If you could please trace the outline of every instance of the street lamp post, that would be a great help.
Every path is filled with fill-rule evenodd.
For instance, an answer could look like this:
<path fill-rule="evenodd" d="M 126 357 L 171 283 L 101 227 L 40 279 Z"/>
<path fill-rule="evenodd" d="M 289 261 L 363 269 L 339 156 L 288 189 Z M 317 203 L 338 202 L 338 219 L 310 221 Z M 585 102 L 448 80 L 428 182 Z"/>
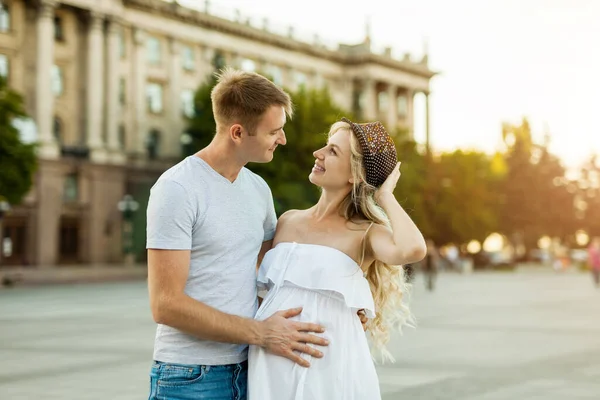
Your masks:
<path fill-rule="evenodd" d="M 123 251 L 125 258 L 125 265 L 133 265 L 135 260 L 133 249 L 133 218 L 139 207 L 138 202 L 134 200 L 132 196 L 128 194 L 126 194 L 121 201 L 119 201 L 117 206 L 123 217 L 122 232 L 122 237 Z"/>
<path fill-rule="evenodd" d="M 7 201 L 0 198 L 0 264 L 1 266 L 3 255 L 4 241 L 4 237 L 3 220 L 4 216 L 10 209 L 10 205 Z"/>

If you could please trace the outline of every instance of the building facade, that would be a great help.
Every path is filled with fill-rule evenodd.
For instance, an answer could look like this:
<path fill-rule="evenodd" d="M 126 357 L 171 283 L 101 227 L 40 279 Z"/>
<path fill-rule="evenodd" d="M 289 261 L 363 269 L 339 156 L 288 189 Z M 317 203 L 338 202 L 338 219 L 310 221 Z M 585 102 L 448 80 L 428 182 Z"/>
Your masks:
<path fill-rule="evenodd" d="M 300 84 L 315 87 L 327 85 L 334 100 L 343 108 L 357 112 L 365 119 L 379 119 L 391 127 L 402 127 L 413 132 L 413 98 L 416 93 L 429 93 L 429 80 L 435 74 L 428 69 L 426 57 L 416 62 L 407 57 L 401 60 L 393 59 L 389 50 L 381 54 L 372 53 L 368 37 L 359 45 L 341 45 L 335 49 L 295 39 L 292 29 L 287 35 L 275 34 L 265 27 L 255 27 L 239 19 L 218 17 L 207 10 L 199 11 L 161 0 L 2 0 L 0 11 L 0 74 L 7 78 L 9 85 L 24 96 L 27 111 L 35 122 L 40 163 L 34 187 L 21 206 L 16 207 L 4 218 L 4 236 L 9 238 L 11 248 L 2 263 L 6 265 L 31 265 L 48 266 L 72 263 L 98 264 L 123 261 L 122 232 L 123 216 L 117 205 L 125 194 L 131 194 L 141 206 L 134 218 L 136 251 L 143 254 L 145 206 L 149 188 L 161 172 L 180 159 L 187 117 L 192 116 L 194 91 L 211 75 L 216 58 L 226 65 L 266 73 L 279 85 L 294 89 Z"/>

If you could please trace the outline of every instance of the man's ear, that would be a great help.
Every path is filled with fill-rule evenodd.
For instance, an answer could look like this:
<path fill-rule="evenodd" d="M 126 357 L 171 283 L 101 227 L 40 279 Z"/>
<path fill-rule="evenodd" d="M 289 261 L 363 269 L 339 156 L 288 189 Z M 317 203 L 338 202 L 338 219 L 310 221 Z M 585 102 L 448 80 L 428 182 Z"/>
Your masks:
<path fill-rule="evenodd" d="M 230 126 L 229 133 L 232 140 L 237 141 L 241 139 L 243 131 L 243 127 L 239 124 L 234 124 Z"/>

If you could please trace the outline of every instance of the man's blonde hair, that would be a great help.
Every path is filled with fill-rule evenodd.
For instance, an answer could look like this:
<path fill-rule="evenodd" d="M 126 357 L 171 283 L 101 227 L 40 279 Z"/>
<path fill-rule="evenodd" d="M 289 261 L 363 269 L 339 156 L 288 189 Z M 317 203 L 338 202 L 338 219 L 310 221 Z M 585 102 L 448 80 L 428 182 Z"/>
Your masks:
<path fill-rule="evenodd" d="M 236 123 L 241 125 L 252 135 L 256 134 L 255 130 L 263 114 L 272 106 L 282 106 L 290 119 L 293 114 L 293 106 L 289 95 L 266 78 L 256 73 L 237 70 L 225 67 L 217 76 L 217 83 L 211 93 L 212 108 L 217 127 L 217 133 L 226 127 Z"/>

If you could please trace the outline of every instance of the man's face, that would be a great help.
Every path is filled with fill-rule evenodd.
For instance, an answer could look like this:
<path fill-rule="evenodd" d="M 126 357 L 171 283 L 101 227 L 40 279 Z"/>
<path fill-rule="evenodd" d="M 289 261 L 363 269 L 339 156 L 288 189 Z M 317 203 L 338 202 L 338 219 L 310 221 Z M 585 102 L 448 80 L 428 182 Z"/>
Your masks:
<path fill-rule="evenodd" d="M 283 128 L 286 121 L 286 115 L 284 107 L 275 105 L 267 109 L 261 118 L 252 136 L 245 136 L 244 144 L 244 152 L 248 162 L 264 163 L 269 162 L 273 159 L 274 152 L 277 146 L 286 144 L 286 138 Z"/>

